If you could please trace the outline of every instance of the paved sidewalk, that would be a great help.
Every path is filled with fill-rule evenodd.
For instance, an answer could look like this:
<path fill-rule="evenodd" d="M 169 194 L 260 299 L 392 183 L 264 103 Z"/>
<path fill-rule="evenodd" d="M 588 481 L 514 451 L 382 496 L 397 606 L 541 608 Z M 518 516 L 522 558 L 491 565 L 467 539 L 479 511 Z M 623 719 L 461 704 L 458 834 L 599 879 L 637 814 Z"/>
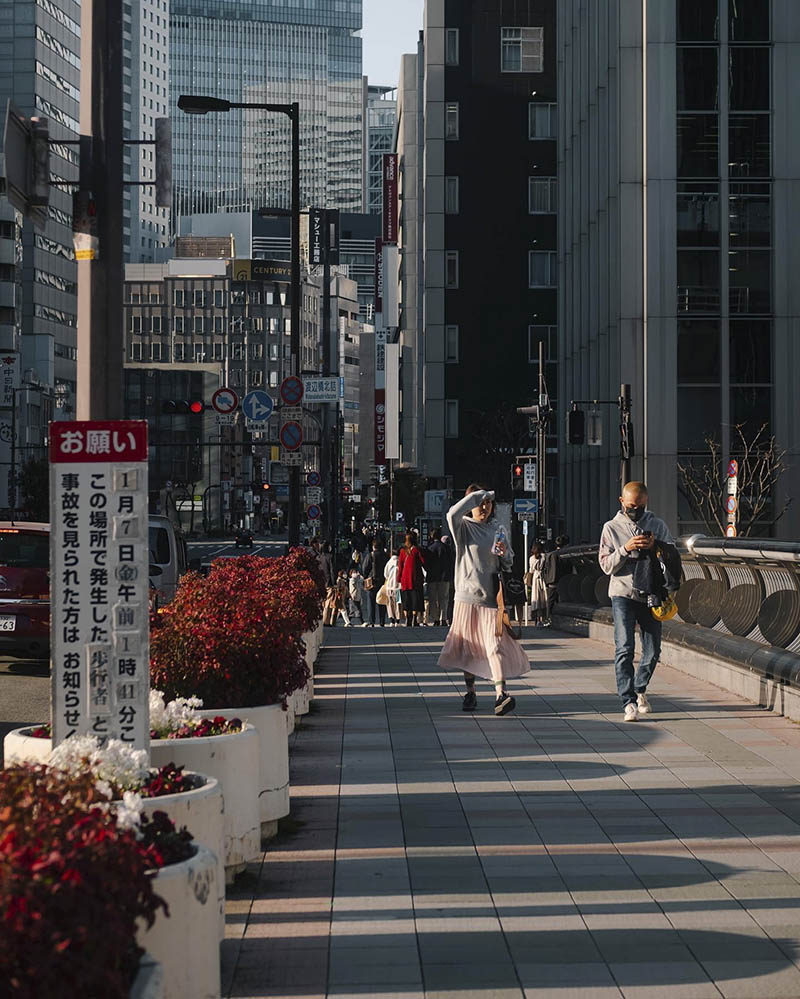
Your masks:
<path fill-rule="evenodd" d="M 315 683 L 315 708 L 292 739 L 292 818 L 235 889 L 228 903 L 228 938 L 223 946 L 223 996 L 248 997 L 411 999 L 701 999 L 800 999 L 800 727 L 663 666 L 653 679 L 653 720 L 622 724 L 609 648 L 591 640 L 531 629 L 527 645 L 535 670 L 511 686 L 519 704 L 515 714 L 495 719 L 491 686 L 480 684 L 477 715 L 462 714 L 457 678 L 435 666 L 443 629 L 338 629 L 328 629 Z"/>

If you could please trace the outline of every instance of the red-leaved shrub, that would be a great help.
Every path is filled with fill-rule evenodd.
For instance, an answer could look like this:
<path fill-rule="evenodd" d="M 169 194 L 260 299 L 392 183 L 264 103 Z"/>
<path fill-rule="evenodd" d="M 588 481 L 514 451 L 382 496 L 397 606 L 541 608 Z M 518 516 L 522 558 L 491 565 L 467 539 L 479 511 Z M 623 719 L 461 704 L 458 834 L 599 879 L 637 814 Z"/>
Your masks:
<path fill-rule="evenodd" d="M 215 561 L 207 578 L 191 572 L 183 577 L 174 600 L 160 613 L 158 624 L 151 633 L 151 684 L 169 699 L 180 696 L 198 696 L 209 709 L 250 707 L 280 702 L 307 682 L 309 676 L 301 634 L 315 628 L 321 617 L 323 584 L 315 554 L 304 549 L 294 549 L 289 556 L 272 559 L 250 556 Z"/>
<path fill-rule="evenodd" d="M 108 999 L 127 998 L 141 953 L 135 939 L 137 918 L 151 925 L 162 901 L 153 893 L 151 869 L 163 858 L 147 843 L 137 841 L 134 832 L 118 830 L 114 813 L 92 806 L 107 800 L 96 788 L 92 774 L 70 775 L 43 766 L 15 765 L 0 772 L 0 979 L 16 999 L 52 999 L 69 995 L 102 996 Z"/>

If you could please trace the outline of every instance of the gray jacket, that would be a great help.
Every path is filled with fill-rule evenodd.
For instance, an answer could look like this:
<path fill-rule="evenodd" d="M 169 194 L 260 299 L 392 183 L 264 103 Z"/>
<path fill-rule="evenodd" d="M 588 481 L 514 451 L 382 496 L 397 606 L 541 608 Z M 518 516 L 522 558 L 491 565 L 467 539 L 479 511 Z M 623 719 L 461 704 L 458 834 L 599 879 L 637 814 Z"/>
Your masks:
<path fill-rule="evenodd" d="M 674 544 L 666 523 L 647 510 L 638 522 L 634 523 L 623 511 L 619 511 L 613 519 L 605 523 L 601 536 L 598 556 L 600 565 L 604 573 L 610 577 L 609 588 L 609 597 L 619 596 L 646 602 L 646 597 L 635 596 L 632 585 L 632 574 L 639 556 L 626 552 L 624 546 L 635 534 L 645 531 L 652 531 L 655 538 Z"/>
<path fill-rule="evenodd" d="M 490 552 L 499 523 L 495 517 L 484 523 L 480 523 L 467 516 L 470 510 L 482 503 L 490 494 L 481 489 L 467 495 L 452 506 L 446 515 L 456 552 L 454 600 L 463 603 L 496 608 L 496 583 L 495 576 L 501 568 L 510 569 L 513 563 L 514 555 L 508 538 L 506 553 L 502 559 Z"/>

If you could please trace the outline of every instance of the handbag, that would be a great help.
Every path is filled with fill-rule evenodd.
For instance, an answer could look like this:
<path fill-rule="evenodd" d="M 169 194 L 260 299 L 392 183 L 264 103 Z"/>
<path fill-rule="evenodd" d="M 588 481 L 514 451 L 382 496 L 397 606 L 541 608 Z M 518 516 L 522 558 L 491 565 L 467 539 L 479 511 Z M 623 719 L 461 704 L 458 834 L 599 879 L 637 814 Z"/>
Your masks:
<path fill-rule="evenodd" d="M 375 584 L 375 580 L 371 577 L 367 577 L 364 581 L 364 590 L 370 591 L 374 588 Z"/>
<path fill-rule="evenodd" d="M 497 637 L 502 637 L 504 628 L 512 638 L 517 641 L 521 638 L 521 628 L 513 626 L 507 611 L 504 593 L 504 577 L 507 573 L 499 573 L 499 582 L 497 598 L 497 612 L 495 633 Z"/>
<path fill-rule="evenodd" d="M 388 606 L 389 602 L 389 598 L 386 584 L 384 583 L 377 592 L 375 600 L 378 605 L 384 606 Z"/>
<path fill-rule="evenodd" d="M 524 604 L 526 600 L 525 586 L 524 582 L 516 577 L 509 571 L 505 570 L 501 570 L 500 577 L 500 582 L 503 593 L 503 599 L 506 606 L 516 606 Z"/>
<path fill-rule="evenodd" d="M 523 582 L 528 588 L 532 585 L 533 578 L 533 574 L 531 571 L 527 571 L 523 577 Z"/>

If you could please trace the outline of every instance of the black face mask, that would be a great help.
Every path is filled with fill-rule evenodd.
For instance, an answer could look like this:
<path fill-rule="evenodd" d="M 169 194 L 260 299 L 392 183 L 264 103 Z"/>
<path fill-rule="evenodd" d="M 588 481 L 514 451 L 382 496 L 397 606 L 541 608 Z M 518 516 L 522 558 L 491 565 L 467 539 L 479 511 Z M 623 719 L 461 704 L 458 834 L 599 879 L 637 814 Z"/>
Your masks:
<path fill-rule="evenodd" d="M 643 506 L 628 506 L 624 508 L 625 515 L 635 523 L 639 521 L 644 514 L 646 508 Z"/>

